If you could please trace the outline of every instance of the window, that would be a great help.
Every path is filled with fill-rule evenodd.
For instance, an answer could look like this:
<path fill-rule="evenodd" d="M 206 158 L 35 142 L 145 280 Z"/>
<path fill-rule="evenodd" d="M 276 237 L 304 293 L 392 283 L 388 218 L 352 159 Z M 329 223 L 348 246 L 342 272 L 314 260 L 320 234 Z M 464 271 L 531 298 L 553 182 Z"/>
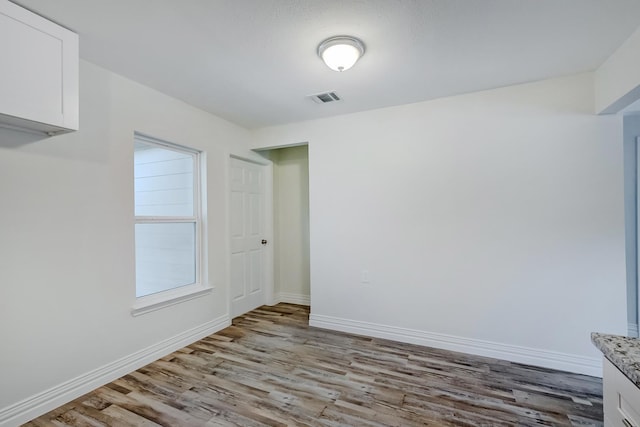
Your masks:
<path fill-rule="evenodd" d="M 205 290 L 202 263 L 202 221 L 201 214 L 202 198 L 200 190 L 200 152 L 135 133 L 134 142 L 135 231 L 136 296 L 138 301 L 133 313 L 148 311 L 183 300 L 199 291 Z"/>

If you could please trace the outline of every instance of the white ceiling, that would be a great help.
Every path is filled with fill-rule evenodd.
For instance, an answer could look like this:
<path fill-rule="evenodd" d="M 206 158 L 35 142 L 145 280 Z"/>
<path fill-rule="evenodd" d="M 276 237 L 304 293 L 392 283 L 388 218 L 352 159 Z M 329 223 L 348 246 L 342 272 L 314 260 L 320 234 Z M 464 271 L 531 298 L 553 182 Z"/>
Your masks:
<path fill-rule="evenodd" d="M 292 122 L 425 100 L 596 69 L 640 24 L 640 0 L 16 0 L 22 5 L 79 33 L 82 58 L 248 128 Z M 343 34 L 357 36 L 363 40 L 367 50 L 364 56 L 351 70 L 341 73 L 329 70 L 316 55 L 316 47 L 324 38 Z M 320 106 L 307 99 L 307 95 L 335 89 L 344 101 Z"/>

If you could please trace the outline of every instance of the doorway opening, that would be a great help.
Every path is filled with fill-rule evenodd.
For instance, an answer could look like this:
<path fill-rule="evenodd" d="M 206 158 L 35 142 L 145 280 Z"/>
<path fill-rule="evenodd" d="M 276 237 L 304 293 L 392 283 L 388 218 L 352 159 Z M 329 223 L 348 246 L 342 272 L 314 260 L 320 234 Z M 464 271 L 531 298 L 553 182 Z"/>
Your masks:
<path fill-rule="evenodd" d="M 311 299 L 310 274 L 309 170 L 309 154 L 307 145 L 299 145 L 260 152 L 273 162 L 274 252 L 274 301 L 305 305 L 310 305 Z"/>
<path fill-rule="evenodd" d="M 623 117 L 624 180 L 625 218 L 627 294 L 627 305 L 628 335 L 632 337 L 639 337 L 639 318 L 640 294 L 638 290 L 638 282 L 640 262 L 638 256 L 638 248 L 640 224 L 640 218 L 638 214 L 640 206 L 640 177 L 638 166 L 640 162 L 640 111 L 626 111 Z"/>

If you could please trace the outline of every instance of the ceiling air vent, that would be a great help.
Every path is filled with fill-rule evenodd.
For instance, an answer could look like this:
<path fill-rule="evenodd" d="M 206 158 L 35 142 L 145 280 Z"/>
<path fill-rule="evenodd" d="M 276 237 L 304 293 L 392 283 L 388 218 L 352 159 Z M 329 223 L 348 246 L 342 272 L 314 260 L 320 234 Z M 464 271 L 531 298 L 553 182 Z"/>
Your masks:
<path fill-rule="evenodd" d="M 328 92 L 311 95 L 309 97 L 315 102 L 319 104 L 323 104 L 338 101 L 342 99 L 333 91 L 330 92 Z"/>

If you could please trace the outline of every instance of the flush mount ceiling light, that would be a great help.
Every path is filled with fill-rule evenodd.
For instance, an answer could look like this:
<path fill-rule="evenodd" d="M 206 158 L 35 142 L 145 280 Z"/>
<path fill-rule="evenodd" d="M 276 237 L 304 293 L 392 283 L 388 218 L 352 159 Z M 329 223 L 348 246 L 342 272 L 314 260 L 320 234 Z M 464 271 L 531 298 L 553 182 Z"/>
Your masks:
<path fill-rule="evenodd" d="M 358 38 L 347 36 L 336 36 L 324 40 L 318 47 L 318 54 L 330 69 L 341 72 L 347 70 L 352 67 L 365 52 L 364 44 Z"/>

